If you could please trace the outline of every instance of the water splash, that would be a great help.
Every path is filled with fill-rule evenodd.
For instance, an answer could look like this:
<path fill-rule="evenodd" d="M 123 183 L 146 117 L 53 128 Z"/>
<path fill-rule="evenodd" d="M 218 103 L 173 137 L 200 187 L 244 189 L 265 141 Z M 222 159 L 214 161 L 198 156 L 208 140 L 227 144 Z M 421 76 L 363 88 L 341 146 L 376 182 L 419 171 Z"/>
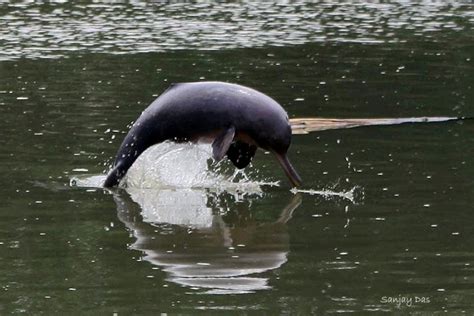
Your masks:
<path fill-rule="evenodd" d="M 208 144 L 199 144 L 164 142 L 151 147 L 144 152 L 131 167 L 119 185 L 124 188 L 139 201 L 146 200 L 161 204 L 157 199 L 159 191 L 170 192 L 174 190 L 195 190 L 199 192 L 205 191 L 217 194 L 224 192 L 233 194 L 236 202 L 250 196 L 263 196 L 263 187 L 270 187 L 279 186 L 279 181 L 258 180 L 252 171 L 237 170 L 226 160 L 216 163 L 212 159 L 212 147 Z M 363 199 L 363 189 L 355 185 L 351 190 L 343 191 L 336 191 L 336 188 L 325 188 L 321 190 L 309 189 L 300 189 L 294 188 L 290 190 L 293 194 L 300 193 L 312 195 L 318 195 L 327 199 L 340 198 L 347 200 L 354 204 Z M 70 186 L 87 187 L 102 187 L 106 177 L 105 175 L 86 175 L 82 176 L 74 176 L 70 182 Z"/>
<path fill-rule="evenodd" d="M 85 174 L 81 175 L 76 175 L 71 177 L 69 183 L 70 187 L 76 187 L 95 188 L 100 188 L 102 187 L 106 177 L 106 175 L 92 175 Z"/>
<path fill-rule="evenodd" d="M 293 194 L 302 193 L 313 195 L 317 195 L 321 196 L 325 198 L 341 198 L 349 201 L 354 204 L 355 204 L 363 200 L 364 194 L 363 190 L 360 186 L 355 186 L 347 191 L 335 191 L 328 189 L 317 190 L 311 189 L 306 189 L 308 190 L 294 188 L 290 190 Z"/>
<path fill-rule="evenodd" d="M 203 189 L 217 193 L 226 192 L 237 195 L 237 199 L 245 195 L 263 194 L 262 187 L 269 186 L 279 186 L 279 182 L 266 181 L 256 179 L 256 175 L 243 170 L 237 170 L 228 162 L 224 160 L 218 163 L 212 162 L 212 147 L 208 144 L 200 144 L 164 142 L 151 147 L 144 152 L 136 161 L 128 171 L 120 185 L 129 191 L 134 189 L 149 190 Z M 106 175 L 85 175 L 72 177 L 69 185 L 81 187 L 102 187 Z"/>

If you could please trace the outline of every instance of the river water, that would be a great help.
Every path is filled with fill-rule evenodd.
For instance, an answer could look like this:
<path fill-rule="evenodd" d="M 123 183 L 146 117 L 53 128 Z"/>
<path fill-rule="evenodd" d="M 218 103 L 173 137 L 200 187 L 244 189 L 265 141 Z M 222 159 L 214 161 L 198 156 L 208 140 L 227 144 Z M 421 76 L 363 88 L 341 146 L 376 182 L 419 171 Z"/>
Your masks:
<path fill-rule="evenodd" d="M 472 232 L 474 196 L 474 126 L 472 120 L 427 124 L 410 124 L 327 131 L 294 136 L 289 156 L 305 182 L 300 193 L 292 190 L 274 158 L 260 151 L 247 171 L 236 174 L 227 162 L 217 166 L 209 161 L 209 147 L 165 144 L 151 149 L 128 175 L 126 189 L 102 190 L 99 185 L 132 121 L 172 82 L 215 80 L 244 84 L 270 95 L 286 109 L 290 117 L 335 117 L 340 118 L 442 116 L 474 116 L 473 94 L 474 74 L 474 6 L 467 2 L 397 2 L 343 3 L 338 1 L 216 4 L 153 4 L 137 1 L 111 4 L 102 2 L 0 2 L 0 314 L 137 314 L 217 312 L 285 314 L 376 313 L 474 313 L 474 238 Z"/>

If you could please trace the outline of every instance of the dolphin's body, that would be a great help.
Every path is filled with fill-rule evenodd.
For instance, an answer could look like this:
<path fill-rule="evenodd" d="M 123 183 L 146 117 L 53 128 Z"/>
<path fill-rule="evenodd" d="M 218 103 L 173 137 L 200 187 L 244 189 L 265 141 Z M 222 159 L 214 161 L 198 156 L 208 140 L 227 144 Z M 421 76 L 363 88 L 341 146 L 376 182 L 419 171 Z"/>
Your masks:
<path fill-rule="evenodd" d="M 293 185 L 297 186 L 301 184 L 301 179 L 287 158 L 287 152 L 291 142 L 292 133 L 287 114 L 284 110 L 276 101 L 264 94 L 253 89 L 239 85 L 219 82 L 174 83 L 148 107 L 144 111 L 132 127 L 119 148 L 113 168 L 109 173 L 103 186 L 110 187 L 117 185 L 141 153 L 151 146 L 167 140 L 178 142 L 190 141 L 195 142 L 212 142 L 214 160 L 220 160 L 226 155 L 237 168 L 244 168 L 248 165 L 255 154 L 257 147 L 273 152 Z"/>

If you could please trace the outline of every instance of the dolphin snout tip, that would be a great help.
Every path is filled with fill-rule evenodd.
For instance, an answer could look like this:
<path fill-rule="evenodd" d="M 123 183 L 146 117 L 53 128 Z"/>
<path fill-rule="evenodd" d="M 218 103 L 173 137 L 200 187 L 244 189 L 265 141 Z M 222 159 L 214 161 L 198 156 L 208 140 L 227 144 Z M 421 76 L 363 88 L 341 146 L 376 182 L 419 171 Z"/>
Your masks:
<path fill-rule="evenodd" d="M 286 154 L 278 154 L 277 152 L 276 156 L 279 163 L 291 183 L 294 187 L 298 187 L 302 185 L 302 180 L 301 178 L 295 169 L 290 162 Z"/>

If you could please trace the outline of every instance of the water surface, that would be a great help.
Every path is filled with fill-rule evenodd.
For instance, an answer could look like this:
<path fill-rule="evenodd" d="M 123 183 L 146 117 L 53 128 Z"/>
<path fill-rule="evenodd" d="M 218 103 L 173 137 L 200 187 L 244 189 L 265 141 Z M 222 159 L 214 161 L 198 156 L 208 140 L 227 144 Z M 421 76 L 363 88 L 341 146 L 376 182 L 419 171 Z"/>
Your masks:
<path fill-rule="evenodd" d="M 171 82 L 218 80 L 249 85 L 277 99 L 292 117 L 314 116 L 339 117 L 473 116 L 473 6 L 466 2 L 401 2 L 346 5 L 335 1 L 322 4 L 238 4 L 153 5 L 137 2 L 119 5 L 58 3 L 36 4 L 0 3 L 0 171 L 0 314 L 83 314 L 92 313 L 145 314 L 161 312 L 194 313 L 203 310 L 304 314 L 410 312 L 430 313 L 443 312 L 471 314 L 474 310 L 473 240 L 469 223 L 473 223 L 473 125 L 471 121 L 360 128 L 294 136 L 289 156 L 304 180 L 303 193 L 293 193 L 273 157 L 259 151 L 252 167 L 234 179 L 229 165 L 215 171 L 213 180 L 220 176 L 245 184 L 217 188 L 209 184 L 197 188 L 178 181 L 165 188 L 131 188 L 108 191 L 93 186 L 70 186 L 70 179 L 96 179 L 106 171 L 130 124 Z M 167 172 L 192 171 L 183 157 L 169 160 Z M 319 191 L 341 193 L 354 189 L 354 200 L 336 195 L 310 194 Z M 390 302 L 392 298 L 412 299 L 412 304 Z M 135 176 L 136 183 L 155 180 Z M 208 168 L 206 159 L 199 161 L 201 168 Z"/>

